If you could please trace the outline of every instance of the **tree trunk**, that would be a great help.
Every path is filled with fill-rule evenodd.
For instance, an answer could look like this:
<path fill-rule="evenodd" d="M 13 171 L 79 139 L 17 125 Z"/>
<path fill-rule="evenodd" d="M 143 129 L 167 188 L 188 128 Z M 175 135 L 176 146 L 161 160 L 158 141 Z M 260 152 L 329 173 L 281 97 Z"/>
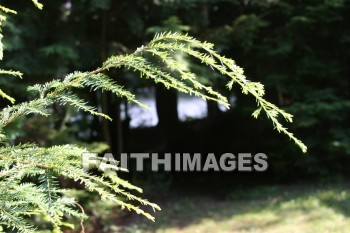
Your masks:
<path fill-rule="evenodd" d="M 218 106 L 218 103 L 210 100 L 205 101 L 207 102 L 207 114 L 209 115 L 207 115 L 209 119 L 211 119 L 219 115 L 220 114 L 220 110 Z"/>
<path fill-rule="evenodd" d="M 167 90 L 164 86 L 158 85 L 156 87 L 156 104 L 158 119 L 158 126 L 173 126 L 177 124 L 178 124 L 178 120 L 177 101 L 177 93 L 176 91 L 171 89 Z"/>
<path fill-rule="evenodd" d="M 113 98 L 108 98 L 109 100 L 109 112 L 108 112 L 111 117 L 112 117 L 113 121 L 109 123 L 109 127 L 111 138 L 111 143 L 110 145 L 113 153 L 119 154 L 124 151 L 123 150 L 123 130 L 120 112 L 121 99 L 117 97 L 111 97 Z"/>

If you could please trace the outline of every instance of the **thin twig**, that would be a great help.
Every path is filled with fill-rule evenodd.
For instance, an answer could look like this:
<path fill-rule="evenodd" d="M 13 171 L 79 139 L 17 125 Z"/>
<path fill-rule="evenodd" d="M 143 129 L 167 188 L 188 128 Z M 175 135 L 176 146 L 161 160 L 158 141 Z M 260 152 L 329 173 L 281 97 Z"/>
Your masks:
<path fill-rule="evenodd" d="M 84 222 L 83 224 L 84 220 L 84 217 L 82 217 L 80 222 L 81 228 L 82 228 L 81 233 L 85 233 Z M 82 206 L 78 203 L 75 204 L 81 209 L 83 215 L 85 215 L 85 212 Z"/>

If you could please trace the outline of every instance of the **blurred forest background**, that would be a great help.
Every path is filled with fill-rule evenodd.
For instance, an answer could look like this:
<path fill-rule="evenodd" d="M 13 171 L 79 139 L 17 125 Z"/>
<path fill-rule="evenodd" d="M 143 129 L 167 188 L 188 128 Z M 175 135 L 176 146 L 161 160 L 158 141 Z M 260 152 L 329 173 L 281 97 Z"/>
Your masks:
<path fill-rule="evenodd" d="M 141 173 L 134 171 L 122 175 L 143 188 L 150 199 L 159 200 L 164 209 L 159 215 L 159 221 L 153 225 L 124 212 L 113 210 L 112 214 L 104 211 L 110 207 L 98 202 L 89 201 L 94 216 L 89 222 L 96 230 L 90 232 L 146 232 L 151 231 L 180 232 L 249 232 L 250 227 L 260 230 L 255 232 L 293 232 L 290 228 L 273 231 L 260 227 L 270 221 L 279 227 L 286 226 L 266 217 L 284 211 L 291 213 L 296 209 L 302 211 L 288 217 L 294 220 L 287 226 L 295 228 L 300 216 L 310 210 L 310 222 L 318 220 L 300 232 L 322 232 L 324 221 L 320 216 L 333 216 L 329 226 L 338 228 L 326 232 L 349 232 L 350 203 L 347 199 L 350 194 L 346 181 L 349 174 L 350 156 L 350 1 L 342 0 L 113 0 L 68 0 L 42 1 L 45 9 L 39 13 L 28 1 L 3 1 L 5 6 L 18 10 L 18 15 L 10 16 L 4 27 L 5 61 L 1 64 L 2 68 L 18 70 L 25 74 L 24 80 L 0 79 L 2 88 L 19 102 L 31 99 L 25 91 L 28 84 L 43 83 L 56 78 L 61 78 L 75 70 L 90 70 L 100 65 L 108 56 L 131 52 L 151 39 L 155 33 L 166 31 L 188 33 L 201 40 L 213 42 L 220 53 L 233 58 L 239 66 L 243 67 L 248 78 L 266 85 L 267 99 L 295 115 L 294 123 L 287 126 L 309 147 L 308 154 L 304 154 L 286 137 L 275 132 L 270 122 L 262 117 L 257 120 L 250 116 L 256 106 L 253 99 L 241 94 L 238 88 L 228 93 L 223 77 L 204 66 L 192 63 L 184 57 L 178 56 L 197 74 L 199 79 L 229 97 L 233 107 L 228 110 L 216 104 L 166 90 L 124 70 L 111 72 L 109 76 L 138 95 L 141 102 L 151 105 L 151 110 L 145 110 L 108 94 L 83 91 L 79 94 L 113 118 L 111 122 L 62 106 L 53 106 L 54 117 L 46 118 L 32 116 L 19 120 L 6 129 L 13 142 L 35 142 L 44 146 L 68 143 L 84 145 L 97 152 L 110 151 L 117 155 L 121 152 L 184 152 L 219 153 L 230 152 L 236 154 L 242 152 L 255 153 L 262 152 L 268 155 L 269 169 L 263 173 L 216 172 L 202 173 L 168 173 L 145 171 Z M 0 103 L 2 108 L 10 104 L 1 98 Z M 235 215 L 245 214 L 240 221 L 231 217 Z M 263 220 L 256 216 L 254 211 L 264 215 Z M 206 229 L 200 222 L 204 220 L 209 224 Z M 86 202 L 94 197 L 82 196 Z M 331 214 L 327 207 L 335 209 Z"/>

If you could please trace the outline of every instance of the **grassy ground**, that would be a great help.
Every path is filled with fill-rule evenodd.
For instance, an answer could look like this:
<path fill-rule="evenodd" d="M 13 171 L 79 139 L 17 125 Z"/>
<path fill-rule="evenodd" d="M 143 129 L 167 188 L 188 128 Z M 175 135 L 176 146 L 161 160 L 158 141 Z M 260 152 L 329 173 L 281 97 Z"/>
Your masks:
<path fill-rule="evenodd" d="M 279 186 L 264 186 L 246 190 L 238 190 L 230 194 L 226 197 L 220 199 L 209 197 L 192 197 L 171 198 L 161 204 L 163 210 L 157 215 L 157 219 L 155 223 L 148 222 L 140 218 L 132 218 L 129 224 L 123 228 L 122 232 L 131 233 L 148 233 L 150 232 L 169 233 L 245 233 L 249 232 L 260 233 L 350 233 L 350 185 L 343 183 L 321 186 L 305 185 Z"/>

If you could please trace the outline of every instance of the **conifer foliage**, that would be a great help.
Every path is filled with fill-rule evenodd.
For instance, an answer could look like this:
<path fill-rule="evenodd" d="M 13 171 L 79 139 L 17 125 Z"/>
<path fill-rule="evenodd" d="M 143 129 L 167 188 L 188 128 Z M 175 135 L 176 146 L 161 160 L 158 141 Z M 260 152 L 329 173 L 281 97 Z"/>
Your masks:
<path fill-rule="evenodd" d="M 188 70 L 187 66 L 173 58 L 174 53 L 182 53 L 212 68 L 214 72 L 218 72 L 229 78 L 227 86 L 230 90 L 235 83 L 241 88 L 243 93 L 252 95 L 256 100 L 259 108 L 252 114 L 256 119 L 262 111 L 271 119 L 275 128 L 288 136 L 306 153 L 306 146 L 291 133 L 279 122 L 278 117 L 282 117 L 288 122 L 292 122 L 292 116 L 264 99 L 264 88 L 262 84 L 248 80 L 244 75 L 243 71 L 233 60 L 220 55 L 213 49 L 214 45 L 207 42 L 202 42 L 187 35 L 169 32 L 158 34 L 148 44 L 137 49 L 134 53 L 110 57 L 98 68 L 92 71 L 71 73 L 61 80 L 56 79 L 44 84 L 29 86 L 28 91 L 33 94 L 33 100 L 6 107 L 0 111 L 0 134 L 3 145 L 0 149 L 0 224 L 4 230 L 11 229 L 20 232 L 34 232 L 39 230 L 26 220 L 36 215 L 52 225 L 52 229 L 56 232 L 60 232 L 63 227 L 71 226 L 63 220 L 68 215 L 83 219 L 87 217 L 79 204 L 72 198 L 68 198 L 63 194 L 67 191 L 58 185 L 58 177 L 70 179 L 83 184 L 87 191 L 98 193 L 102 199 L 113 201 L 122 208 L 128 208 L 154 221 L 153 216 L 140 208 L 136 203 L 152 207 L 155 210 L 160 210 L 159 206 L 132 194 L 125 190 L 142 192 L 142 190 L 121 179 L 114 173 L 106 173 L 101 176 L 92 174 L 82 168 L 82 156 L 88 150 L 72 145 L 55 146 L 48 148 L 40 147 L 34 144 L 22 144 L 9 146 L 6 142 L 6 137 L 2 129 L 15 120 L 29 114 L 50 115 L 49 107 L 55 103 L 72 106 L 83 111 L 111 120 L 109 116 L 98 112 L 96 108 L 92 106 L 75 94 L 75 90 L 83 88 L 89 88 L 93 91 L 106 91 L 143 106 L 135 97 L 135 95 L 125 89 L 106 75 L 106 71 L 113 69 L 125 68 L 138 73 L 141 78 L 150 79 L 167 87 L 205 99 L 215 101 L 229 108 L 229 103 L 226 97 L 209 87 L 202 84 L 196 79 L 196 75 Z M 14 10 L 1 6 L 0 23 L 6 20 L 5 14 L 17 14 Z M 10 70 L 0 70 L 1 76 L 13 75 L 22 78 L 22 73 Z M 15 100 L 0 89 L 0 95 L 13 104 Z M 3 59 L 3 47 L 0 41 L 0 58 Z M 38 1 L 32 1 L 40 10 L 42 6 Z"/>

